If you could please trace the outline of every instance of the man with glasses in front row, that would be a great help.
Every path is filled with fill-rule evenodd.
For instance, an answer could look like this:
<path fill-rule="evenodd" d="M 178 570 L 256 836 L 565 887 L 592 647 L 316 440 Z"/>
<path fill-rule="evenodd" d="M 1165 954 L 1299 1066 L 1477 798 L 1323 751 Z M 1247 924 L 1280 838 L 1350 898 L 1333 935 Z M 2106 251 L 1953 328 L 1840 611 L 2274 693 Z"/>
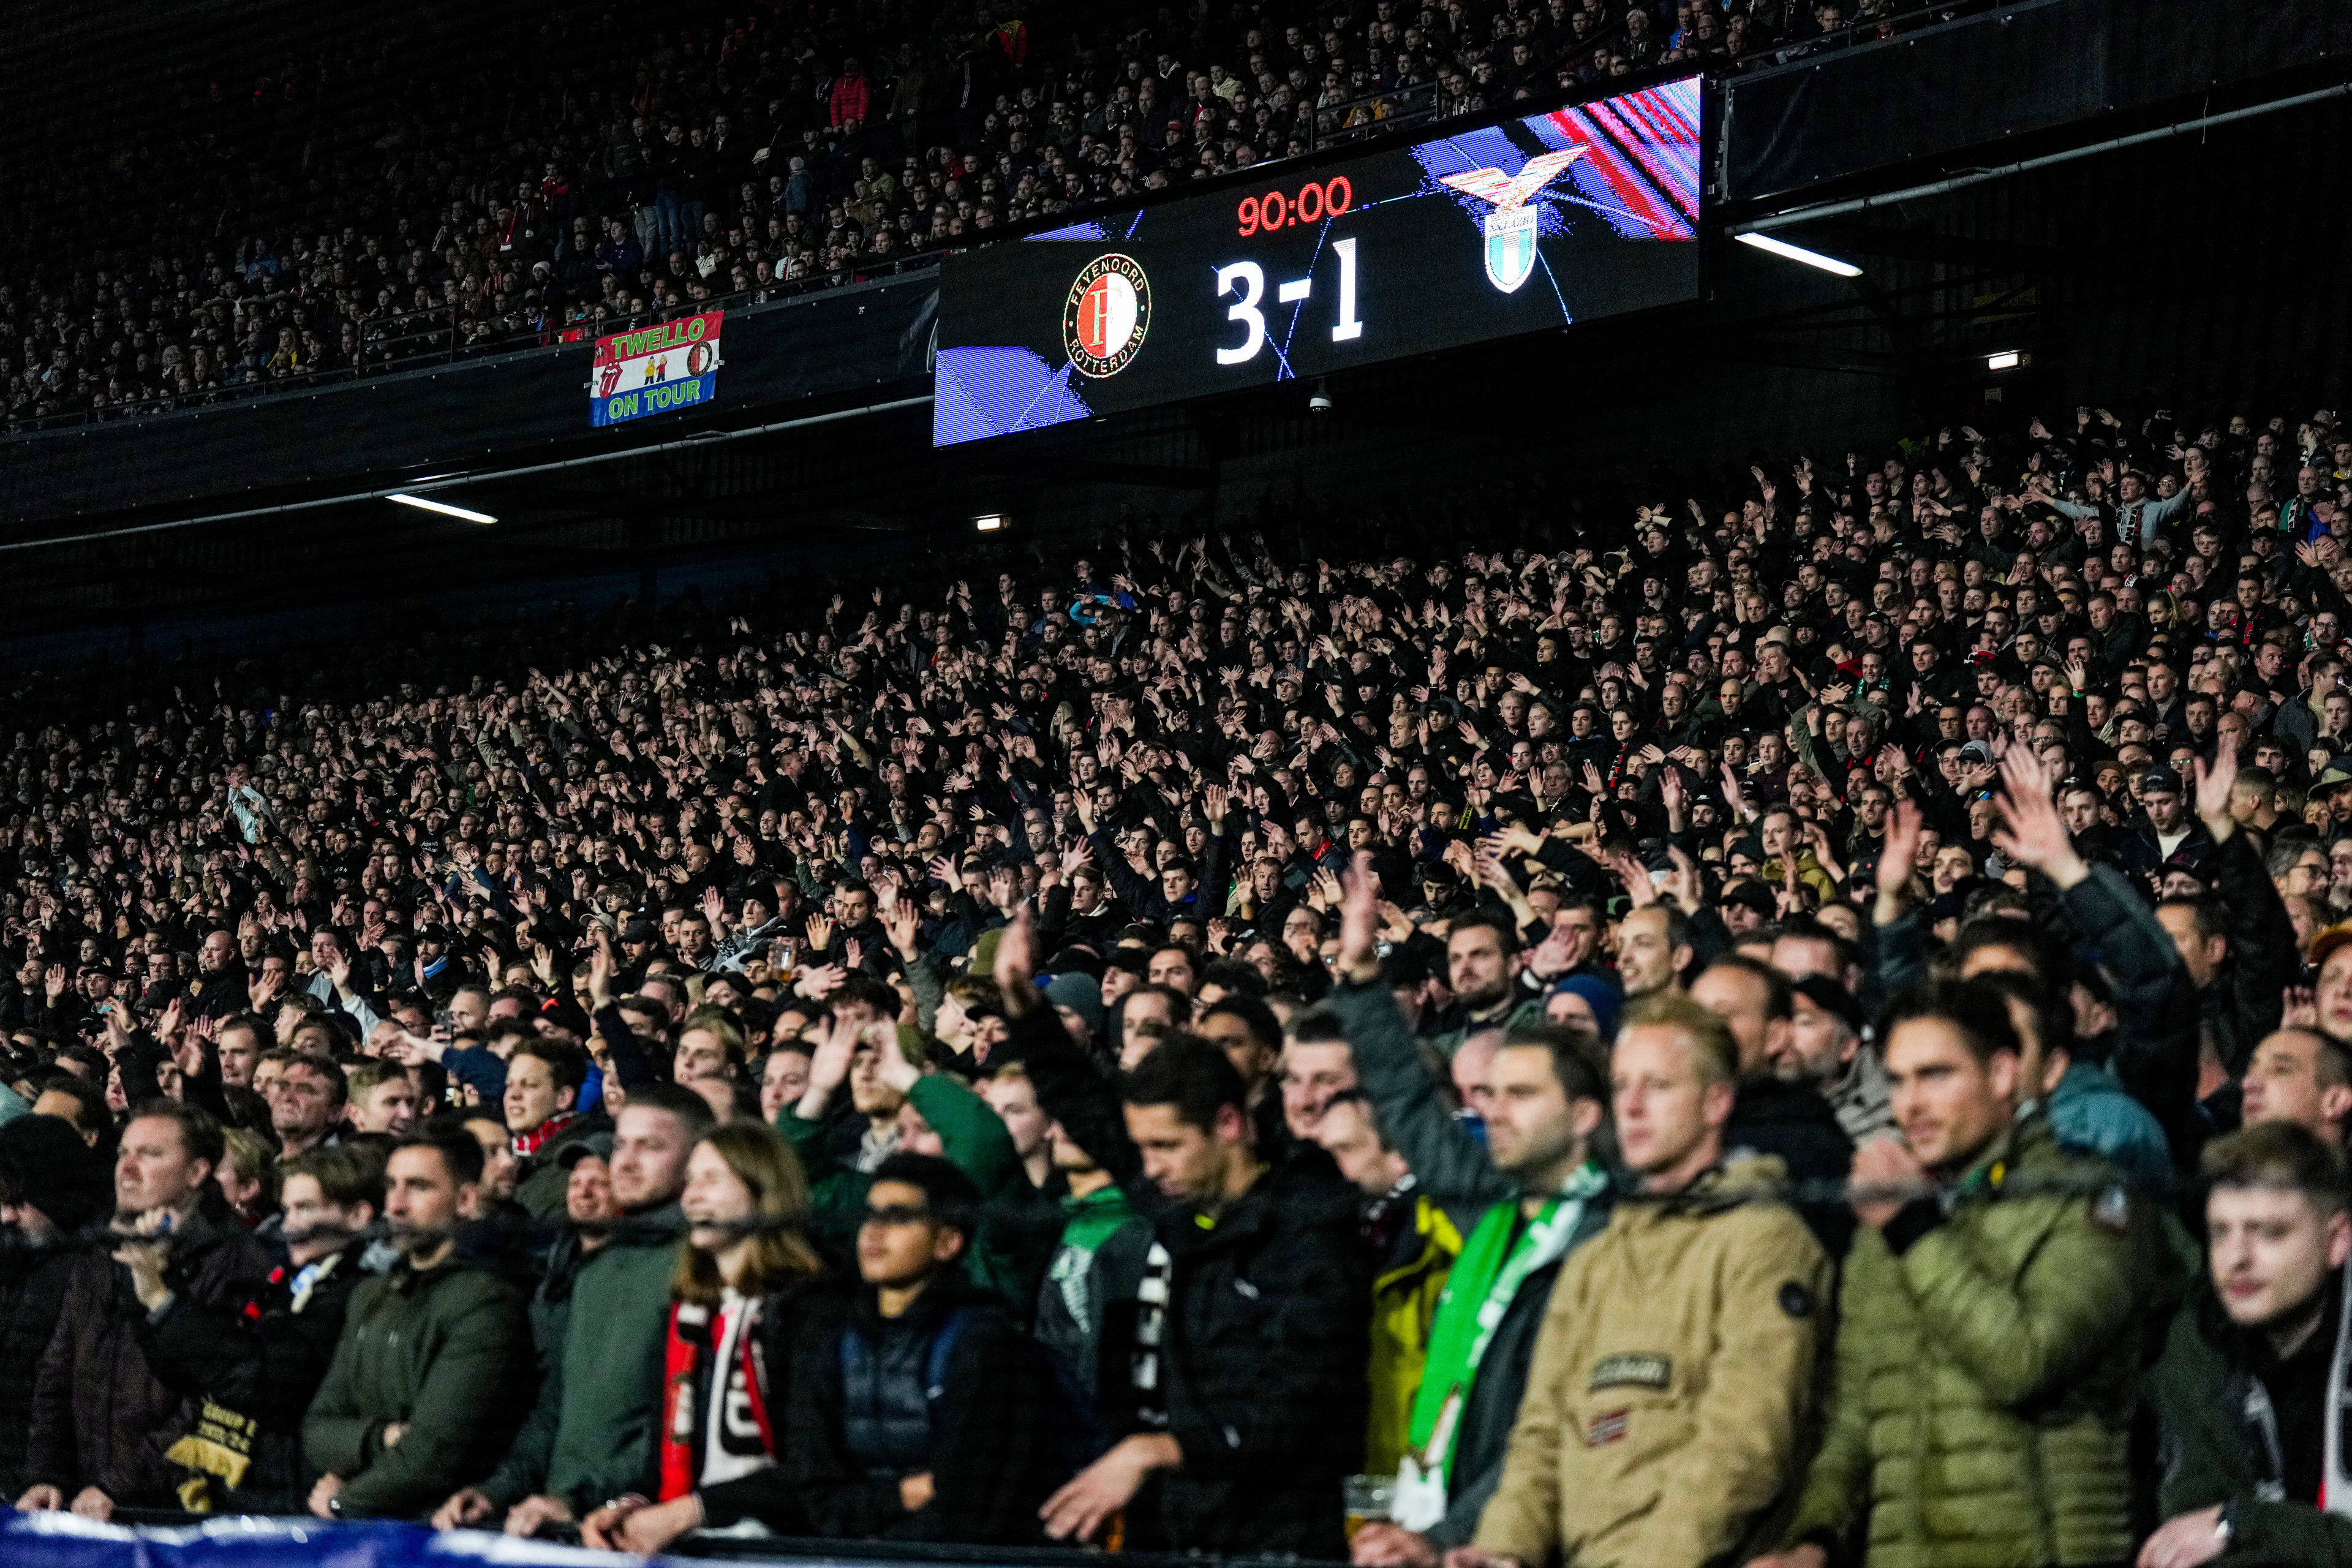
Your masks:
<path fill-rule="evenodd" d="M 943 1157 L 903 1152 L 891 1154 L 874 1172 L 856 1246 L 861 1285 L 843 1291 L 839 1331 L 818 1338 L 794 1378 L 793 1409 L 780 1414 L 780 1426 L 791 1434 L 785 1462 L 814 1532 L 824 1536 L 1013 1544 L 1040 1541 L 1039 1507 L 1066 1476 L 1056 1470 L 1064 1449 L 1046 1364 L 1015 1322 L 966 1272 L 965 1260 L 977 1224 L 982 1197 L 971 1179 Z"/>

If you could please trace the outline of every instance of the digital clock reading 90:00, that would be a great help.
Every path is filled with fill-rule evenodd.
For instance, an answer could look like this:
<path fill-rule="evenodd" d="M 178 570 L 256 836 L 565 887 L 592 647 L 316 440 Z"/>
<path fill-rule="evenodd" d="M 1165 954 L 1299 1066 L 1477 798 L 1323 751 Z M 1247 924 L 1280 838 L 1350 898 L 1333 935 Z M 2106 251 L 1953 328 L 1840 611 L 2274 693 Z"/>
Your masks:
<path fill-rule="evenodd" d="M 1308 183 L 1290 196 L 1277 191 L 1241 197 L 1236 211 L 1238 236 L 1245 238 L 1263 230 L 1271 232 L 1292 223 L 1307 224 L 1344 215 L 1353 204 L 1353 186 L 1345 175 L 1335 175 L 1324 184 Z"/>
<path fill-rule="evenodd" d="M 1700 83 L 1694 78 L 1278 175 L 1263 168 L 1250 184 L 979 247 L 949 258 L 941 276 L 933 441 L 947 445 L 1362 365 L 1696 297 Z"/>

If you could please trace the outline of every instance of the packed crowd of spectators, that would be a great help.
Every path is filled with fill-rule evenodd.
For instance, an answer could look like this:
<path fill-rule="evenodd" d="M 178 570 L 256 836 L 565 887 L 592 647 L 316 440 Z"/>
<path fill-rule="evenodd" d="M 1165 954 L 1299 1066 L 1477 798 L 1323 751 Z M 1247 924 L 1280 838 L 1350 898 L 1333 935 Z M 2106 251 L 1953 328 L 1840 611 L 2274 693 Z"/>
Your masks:
<path fill-rule="evenodd" d="M 914 565 L 869 593 L 402 652 L 385 685 L 335 662 L 18 683 L 5 759 L 0 1481 L 21 1508 L 394 1515 L 654 1551 L 688 1531 L 1299 1554 L 1382 1565 L 2323 1562 L 2351 1552 L 2334 1394 L 2347 1365 L 2345 1121 L 2352 1112 L 2351 427 L 2081 410 L 2070 420 L 1756 467 L 1738 492 L 1580 521 L 1549 507 L 1404 530 L 1303 515 L 1255 536 L 1135 533 L 975 581 Z"/>
<path fill-rule="evenodd" d="M 649 317 L 877 275 L 999 226 L 1286 157 L 1395 113 L 1462 115 L 1665 64 L 1719 64 L 1773 40 L 1801 45 L 1848 20 L 1834 4 L 1810 12 L 1780 0 L 1354 0 L 1209 5 L 1179 13 L 1069 6 L 1041 16 L 1006 6 L 761 5 L 738 16 L 561 10 L 500 45 L 530 54 L 536 88 L 453 90 L 442 54 L 378 38 L 284 61 L 248 84 L 224 76 L 115 108 L 116 138 L 86 156 L 19 160 L 0 195 L 24 216 L 0 267 L 0 419 L 12 426 L 60 415 L 124 416 L 415 358 L 600 335 Z"/>

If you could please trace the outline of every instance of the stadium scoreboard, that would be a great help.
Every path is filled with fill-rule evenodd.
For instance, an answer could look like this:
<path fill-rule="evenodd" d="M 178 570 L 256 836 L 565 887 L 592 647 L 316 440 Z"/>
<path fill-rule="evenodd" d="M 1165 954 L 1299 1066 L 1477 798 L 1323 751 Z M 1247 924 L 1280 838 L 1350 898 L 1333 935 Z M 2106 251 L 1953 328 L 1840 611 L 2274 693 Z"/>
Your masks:
<path fill-rule="evenodd" d="M 1362 365 L 1693 299 L 1697 295 L 1701 81 L 1696 77 L 1315 167 L 1267 164 L 1260 180 L 950 256 L 942 271 L 933 444 L 950 445 Z"/>

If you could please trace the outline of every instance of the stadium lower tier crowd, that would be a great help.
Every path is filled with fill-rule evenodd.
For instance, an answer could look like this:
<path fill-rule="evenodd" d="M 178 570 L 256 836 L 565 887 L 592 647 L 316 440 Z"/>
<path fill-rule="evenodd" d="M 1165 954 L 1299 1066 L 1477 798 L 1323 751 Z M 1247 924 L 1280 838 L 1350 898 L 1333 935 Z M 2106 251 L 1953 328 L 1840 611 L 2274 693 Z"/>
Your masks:
<path fill-rule="evenodd" d="M 982 586 L 905 574 L 862 602 L 530 629 L 389 656 L 20 679 L 9 699 L 0 1174 L 0 1479 L 20 1508 L 408 1517 L 655 1552 L 688 1531 L 1297 1555 L 1386 1566 L 2316 1563 L 2352 1558 L 2342 1426 L 2352 1028 L 2352 695 L 2344 685 L 2352 440 L 2326 411 L 2295 423 L 2076 416 L 1754 470 L 1738 492 L 1609 520 L 1454 520 L 1532 546 L 1342 556 L 1377 532 L 1356 517 L 1244 539 L 1133 539 Z"/>

